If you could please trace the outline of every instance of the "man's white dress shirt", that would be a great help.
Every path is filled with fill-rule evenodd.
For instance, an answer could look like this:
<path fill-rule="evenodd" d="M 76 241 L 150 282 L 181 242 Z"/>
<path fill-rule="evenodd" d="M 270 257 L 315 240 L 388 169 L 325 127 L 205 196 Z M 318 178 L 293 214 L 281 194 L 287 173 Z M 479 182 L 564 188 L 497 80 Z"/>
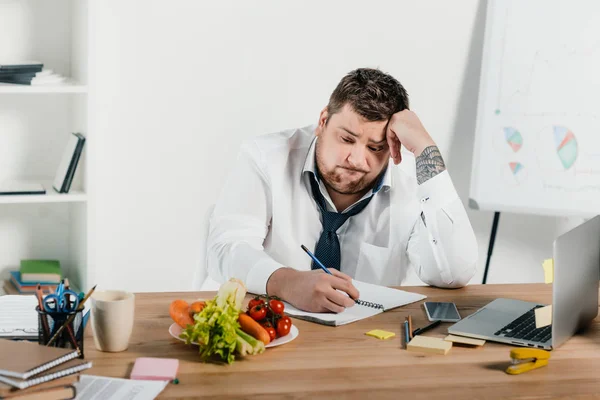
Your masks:
<path fill-rule="evenodd" d="M 222 282 L 234 277 L 245 282 L 249 292 L 260 294 L 266 293 L 266 284 L 271 274 L 279 268 L 290 267 L 304 271 L 310 271 L 312 259 L 299 247 L 303 244 L 313 251 L 322 231 L 321 214 L 311 192 L 310 174 L 315 172 L 315 125 L 303 128 L 260 136 L 245 142 L 218 199 L 211 217 L 207 247 L 208 270 L 212 279 Z M 380 190 L 364 195 L 374 197 L 363 211 L 349 219 L 337 230 L 341 252 L 341 271 L 360 281 L 389 286 L 401 285 L 411 267 L 423 282 L 432 286 L 454 288 L 466 285 L 475 272 L 478 255 L 476 239 L 465 210 L 446 170 L 418 186 L 414 154 L 404 151 L 401 163 L 397 166 L 390 160 Z M 321 180 L 320 187 L 330 211 L 336 210 Z"/>

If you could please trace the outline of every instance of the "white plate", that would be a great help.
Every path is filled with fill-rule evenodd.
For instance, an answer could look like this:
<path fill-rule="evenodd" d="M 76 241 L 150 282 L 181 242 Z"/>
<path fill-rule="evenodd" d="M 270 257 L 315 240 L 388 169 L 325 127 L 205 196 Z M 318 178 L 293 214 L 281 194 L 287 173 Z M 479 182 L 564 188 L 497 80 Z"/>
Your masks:
<path fill-rule="evenodd" d="M 269 348 L 274 347 L 285 344 L 292 341 L 299 335 L 299 331 L 295 325 L 292 326 L 288 335 L 278 338 L 271 342 L 264 347 Z M 180 326 L 174 323 L 169 327 L 169 332 L 171 336 L 183 342 L 186 341 L 178 336 L 184 331 Z M 198 345 L 194 341 L 192 344 Z"/>

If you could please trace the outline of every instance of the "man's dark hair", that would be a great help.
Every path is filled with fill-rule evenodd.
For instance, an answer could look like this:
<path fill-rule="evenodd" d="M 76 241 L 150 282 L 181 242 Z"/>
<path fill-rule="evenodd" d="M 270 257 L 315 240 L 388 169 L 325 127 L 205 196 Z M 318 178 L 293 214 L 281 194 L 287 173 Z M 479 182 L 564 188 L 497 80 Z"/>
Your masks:
<path fill-rule="evenodd" d="M 347 103 L 356 112 L 369 121 L 389 120 L 392 115 L 409 107 L 408 95 L 405 89 L 395 78 L 376 69 L 362 68 L 350 71 L 339 83 L 329 98 L 328 111 L 329 116 L 339 112 Z"/>

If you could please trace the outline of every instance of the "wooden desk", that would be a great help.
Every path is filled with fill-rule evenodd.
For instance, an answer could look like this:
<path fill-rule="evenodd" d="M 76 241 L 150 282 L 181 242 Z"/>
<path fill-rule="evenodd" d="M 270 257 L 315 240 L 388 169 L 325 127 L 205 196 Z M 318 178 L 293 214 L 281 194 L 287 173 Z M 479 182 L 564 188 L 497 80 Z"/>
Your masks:
<path fill-rule="evenodd" d="M 219 365 L 200 363 L 196 349 L 170 337 L 167 329 L 171 323 L 168 313 L 169 304 L 175 297 L 189 300 L 212 297 L 213 293 L 148 293 L 136 295 L 136 322 L 128 351 L 114 354 L 98 352 L 94 346 L 90 328 L 86 333 L 85 357 L 94 362 L 89 374 L 128 378 L 135 358 L 140 356 L 171 357 L 180 359 L 179 385 L 169 384 L 162 393 L 161 398 L 177 398 L 186 397 L 220 399 L 239 397 L 261 399 L 302 398 L 400 398 L 405 395 L 411 398 L 541 398 L 600 394 L 600 332 L 598 320 L 581 336 L 575 336 L 559 349 L 552 351 L 549 366 L 517 376 L 510 376 L 503 372 L 508 365 L 511 346 L 487 342 L 483 348 L 475 349 L 454 346 L 447 356 L 429 355 L 405 351 L 401 346 L 401 323 L 408 314 L 412 315 L 414 328 L 428 324 L 421 302 L 402 307 L 359 322 L 340 327 L 329 327 L 293 319 L 301 334 L 292 342 L 230 365 Z M 525 285 L 475 285 L 457 290 L 444 290 L 425 287 L 405 287 L 401 289 L 426 294 L 431 301 L 455 301 L 463 318 L 499 296 L 547 303 L 551 302 L 551 285 L 529 284 Z M 365 336 L 365 332 L 376 328 L 394 331 L 397 337 L 384 341 Z M 444 337 L 450 324 L 445 322 L 426 335 Z"/>

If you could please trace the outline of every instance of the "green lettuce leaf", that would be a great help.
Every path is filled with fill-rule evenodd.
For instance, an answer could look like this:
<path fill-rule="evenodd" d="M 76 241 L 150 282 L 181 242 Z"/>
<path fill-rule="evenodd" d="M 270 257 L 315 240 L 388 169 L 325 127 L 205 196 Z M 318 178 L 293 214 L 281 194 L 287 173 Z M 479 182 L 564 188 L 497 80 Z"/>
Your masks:
<path fill-rule="evenodd" d="M 241 304 L 246 292 L 245 286 L 241 283 L 230 281 L 222 286 L 217 296 L 212 300 L 208 300 L 204 309 L 194 316 L 195 323 L 184 329 L 181 336 L 188 344 L 194 342 L 199 344 L 200 357 L 205 361 L 215 355 L 230 364 L 234 361 L 237 342 L 237 330 L 240 326 L 238 320 Z"/>

